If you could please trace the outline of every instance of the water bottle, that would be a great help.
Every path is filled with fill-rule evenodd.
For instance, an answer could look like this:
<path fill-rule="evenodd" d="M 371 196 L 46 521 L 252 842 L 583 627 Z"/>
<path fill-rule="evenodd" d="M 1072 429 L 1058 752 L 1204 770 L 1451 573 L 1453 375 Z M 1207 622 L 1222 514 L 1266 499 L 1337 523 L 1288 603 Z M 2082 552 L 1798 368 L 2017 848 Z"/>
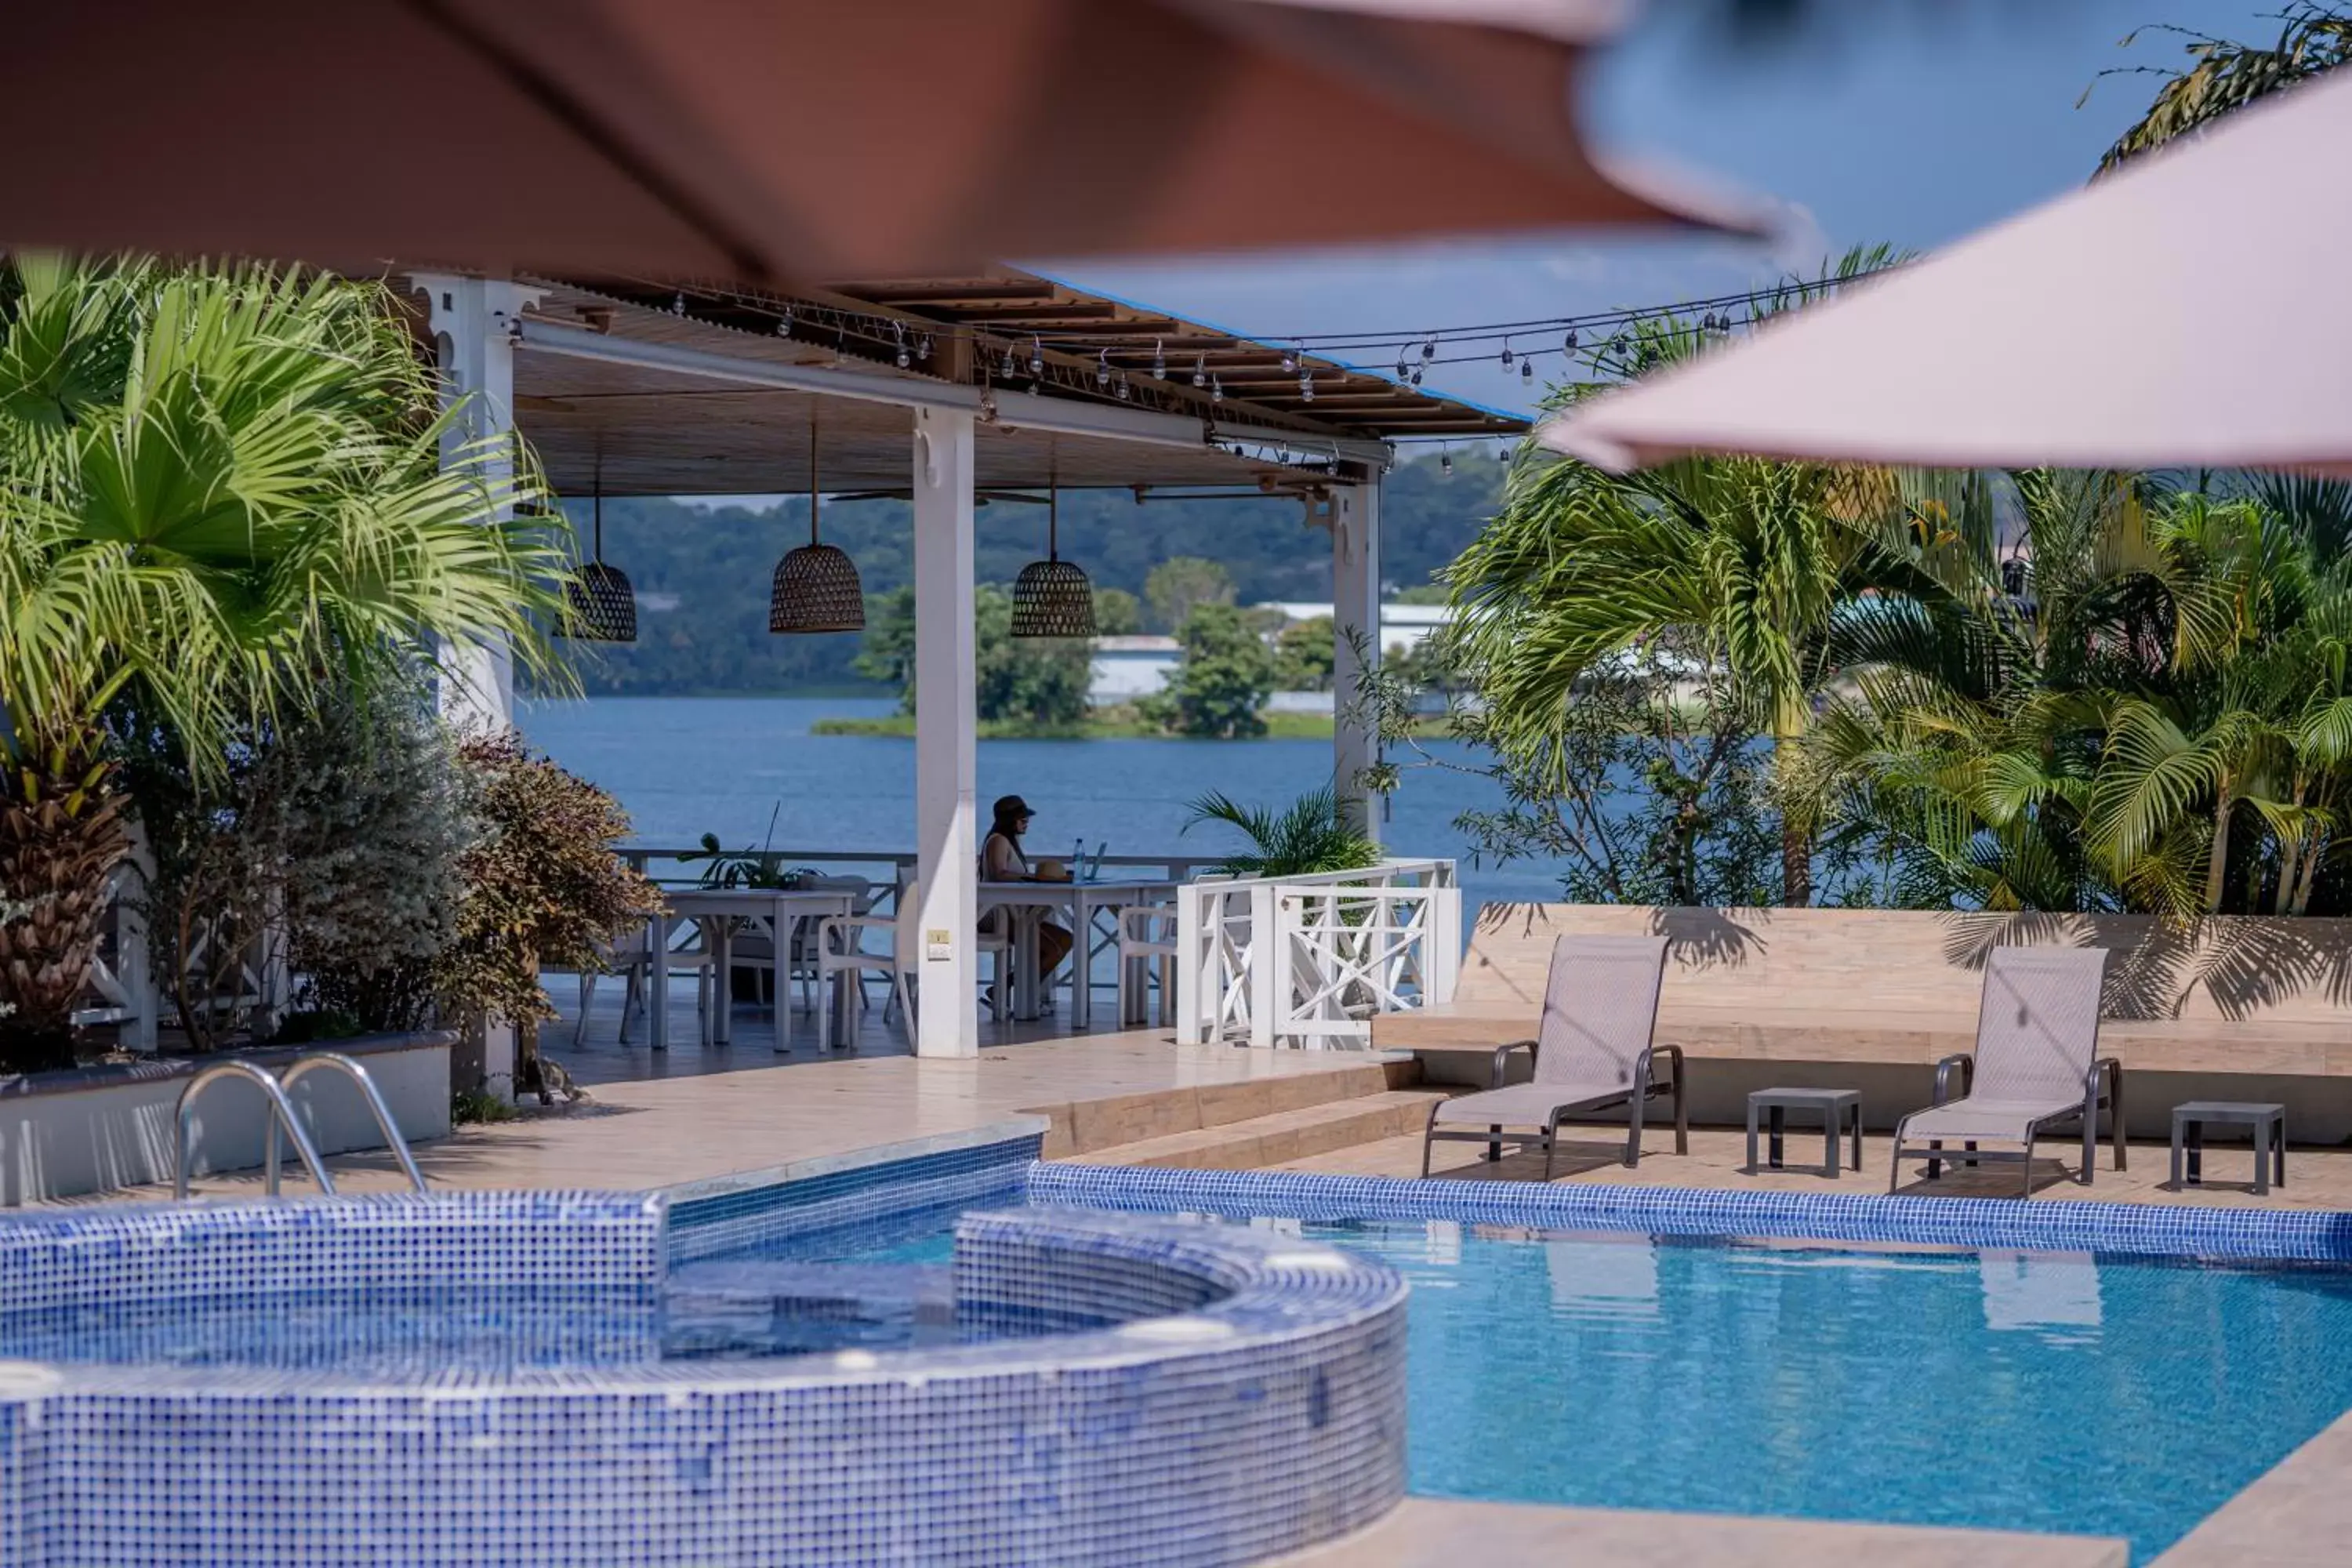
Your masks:
<path fill-rule="evenodd" d="M 1069 874 L 1074 881 L 1085 881 L 1085 845 L 1082 836 L 1076 839 Z"/>

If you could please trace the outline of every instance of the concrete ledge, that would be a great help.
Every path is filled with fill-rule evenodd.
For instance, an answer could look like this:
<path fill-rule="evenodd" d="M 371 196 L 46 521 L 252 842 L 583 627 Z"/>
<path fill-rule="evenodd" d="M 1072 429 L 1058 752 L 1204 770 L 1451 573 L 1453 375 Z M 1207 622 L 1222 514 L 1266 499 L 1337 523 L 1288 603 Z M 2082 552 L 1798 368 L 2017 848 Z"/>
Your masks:
<path fill-rule="evenodd" d="M 219 1054 L 213 1057 L 98 1066 L 0 1079 L 0 1205 L 10 1206 L 173 1180 L 174 1109 L 184 1084 L 205 1068 L 242 1059 L 275 1072 L 309 1050 L 330 1049 L 362 1058 L 404 1137 L 412 1142 L 445 1136 L 450 1131 L 449 1054 L 457 1037 L 447 1032 L 425 1032 Z M 263 1161 L 268 1118 L 266 1102 L 255 1085 L 223 1084 L 199 1100 L 194 1128 L 194 1169 L 198 1174 L 252 1168 Z M 331 1074 L 311 1074 L 289 1093 L 323 1155 L 381 1148 L 383 1141 L 356 1089 Z"/>
<path fill-rule="evenodd" d="M 1465 1563 L 1606 1563 L 1616 1568 L 2126 1568 L 2127 1543 L 2117 1540 L 1978 1530 L 1528 1505 L 1409 1498 L 1383 1521 L 1342 1542 L 1276 1560 L 1286 1568 L 1456 1568 Z"/>

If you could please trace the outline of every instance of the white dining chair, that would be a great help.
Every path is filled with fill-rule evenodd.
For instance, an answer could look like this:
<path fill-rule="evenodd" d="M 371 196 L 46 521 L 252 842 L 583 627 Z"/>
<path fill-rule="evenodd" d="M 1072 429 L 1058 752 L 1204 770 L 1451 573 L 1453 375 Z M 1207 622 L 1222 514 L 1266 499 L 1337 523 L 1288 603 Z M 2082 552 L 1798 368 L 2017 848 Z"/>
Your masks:
<path fill-rule="evenodd" d="M 898 888 L 895 914 L 828 917 L 817 925 L 815 941 L 820 995 L 829 984 L 855 984 L 860 1010 L 866 1005 L 863 979 L 868 972 L 887 976 L 890 989 L 883 1008 L 886 1021 L 894 1004 L 906 1020 L 910 1034 L 914 1031 L 922 952 L 919 884 L 910 881 Z M 990 990 L 994 1016 L 1000 1023 L 1004 1017 L 1010 975 L 1008 941 L 982 932 L 977 938 L 978 951 L 992 959 Z M 866 932 L 888 931 L 889 951 L 877 953 L 865 948 Z"/>
<path fill-rule="evenodd" d="M 1156 977 L 1162 1025 L 1172 1022 L 1176 963 L 1179 951 L 1177 940 L 1177 908 L 1172 904 L 1138 904 L 1120 909 L 1118 922 L 1118 1006 L 1121 1026 L 1149 1024 L 1150 981 Z"/>
<path fill-rule="evenodd" d="M 628 1046 L 631 1017 L 646 1014 L 652 966 L 651 922 L 641 922 L 616 942 L 593 944 L 599 964 L 583 969 L 579 976 L 579 1003 L 572 1041 L 573 1048 L 581 1047 L 600 975 L 610 973 L 623 977 L 625 988 L 617 1043 Z M 695 922 L 683 922 L 698 932 L 691 945 L 671 949 L 667 963 L 672 973 L 690 969 L 696 975 L 698 1016 L 701 1044 L 710 1046 L 714 1039 L 713 992 L 718 989 L 715 956 L 701 940 Z"/>

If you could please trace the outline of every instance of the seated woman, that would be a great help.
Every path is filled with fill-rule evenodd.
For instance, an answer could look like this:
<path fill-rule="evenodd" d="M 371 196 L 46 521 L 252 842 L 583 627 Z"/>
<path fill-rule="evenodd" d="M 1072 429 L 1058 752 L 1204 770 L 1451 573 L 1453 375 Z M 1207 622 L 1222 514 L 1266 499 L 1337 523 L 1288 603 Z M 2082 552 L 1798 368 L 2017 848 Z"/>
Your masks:
<path fill-rule="evenodd" d="M 1033 881 L 1044 879 L 1033 873 L 1020 840 L 1034 814 L 1018 795 L 998 798 L 992 806 L 993 825 L 983 841 L 981 858 L 981 878 L 985 881 Z M 1073 947 L 1071 932 L 1048 920 L 1037 922 L 1039 976 L 1046 981 Z"/>

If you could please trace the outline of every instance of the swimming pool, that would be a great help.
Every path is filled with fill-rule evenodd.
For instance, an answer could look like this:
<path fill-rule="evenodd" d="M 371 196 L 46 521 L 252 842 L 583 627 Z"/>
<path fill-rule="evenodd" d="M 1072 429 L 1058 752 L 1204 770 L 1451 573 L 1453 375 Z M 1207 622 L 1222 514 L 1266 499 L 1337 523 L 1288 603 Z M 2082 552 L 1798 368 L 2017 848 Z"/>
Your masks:
<path fill-rule="evenodd" d="M 2123 1537 L 2144 1563 L 2352 1405 L 2352 1268 L 2306 1261 L 2236 1261 L 2099 1252 L 1563 1230 L 1441 1219 L 1225 1219 L 1336 1246 L 1389 1265 L 1408 1279 L 1408 1488 L 1417 1494 L 1485 1500 L 2017 1529 Z M 914 1266 L 942 1254 L 938 1239 L 899 1237 L 867 1256 Z"/>

